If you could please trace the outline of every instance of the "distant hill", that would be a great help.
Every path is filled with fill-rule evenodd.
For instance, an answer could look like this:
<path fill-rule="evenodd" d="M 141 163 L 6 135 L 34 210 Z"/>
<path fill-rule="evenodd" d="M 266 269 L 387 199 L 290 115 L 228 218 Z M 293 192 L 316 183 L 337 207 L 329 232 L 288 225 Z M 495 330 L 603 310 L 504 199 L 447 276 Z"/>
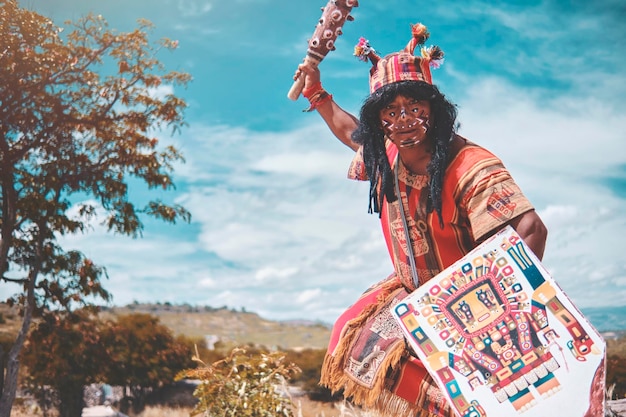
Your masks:
<path fill-rule="evenodd" d="M 187 305 L 155 304 L 132 304 L 124 307 L 114 307 L 103 310 L 102 316 L 136 313 L 146 313 L 158 317 L 161 323 L 168 327 L 177 335 L 184 335 L 191 338 L 219 338 L 222 342 L 240 344 L 256 344 L 274 348 L 292 349 L 313 348 L 326 348 L 330 335 L 331 327 L 323 323 L 300 320 L 286 321 L 272 321 L 262 318 L 257 314 L 244 311 L 239 311 L 227 308 L 198 307 Z"/>

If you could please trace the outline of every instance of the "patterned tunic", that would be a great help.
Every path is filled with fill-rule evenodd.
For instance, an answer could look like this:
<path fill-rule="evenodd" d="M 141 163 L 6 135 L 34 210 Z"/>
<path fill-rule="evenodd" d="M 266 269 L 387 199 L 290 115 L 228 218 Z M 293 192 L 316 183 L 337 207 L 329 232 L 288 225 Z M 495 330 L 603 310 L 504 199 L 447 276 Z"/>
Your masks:
<path fill-rule="evenodd" d="M 474 248 L 479 242 L 517 216 L 533 208 L 500 160 L 486 149 L 469 142 L 458 152 L 446 170 L 442 195 L 442 213 L 444 228 L 440 226 L 436 212 L 427 213 L 428 176 L 411 174 L 397 157 L 397 148 L 388 140 L 387 153 L 392 167 L 399 161 L 398 172 L 400 196 L 405 214 L 420 284 L 426 282 Z M 400 203 L 396 202 L 383 204 L 381 222 L 388 249 L 397 274 L 405 287 L 410 290 L 416 289 L 412 279 L 407 239 L 400 213 Z M 360 149 L 351 164 L 348 176 L 352 179 L 367 180 Z"/>
<path fill-rule="evenodd" d="M 381 217 L 382 229 L 395 270 L 389 277 L 368 289 L 335 323 L 322 370 L 321 383 L 334 391 L 342 390 L 354 403 L 379 410 L 385 415 L 408 417 L 451 417 L 455 414 L 423 365 L 407 347 L 401 330 L 390 314 L 390 309 L 416 287 L 413 278 L 409 247 L 411 245 L 420 286 L 474 248 L 479 242 L 498 230 L 515 217 L 533 209 L 500 160 L 484 148 L 467 142 L 454 157 L 445 172 L 442 196 L 443 229 L 435 212 L 427 213 L 428 176 L 411 174 L 399 161 L 397 176 L 402 207 L 398 201 L 382 204 Z M 357 180 L 367 180 L 361 147 L 350 165 L 348 177 Z M 387 142 L 387 153 L 391 166 L 395 169 L 398 151 L 394 144 Z M 400 207 L 404 210 L 409 238 L 404 228 Z"/>

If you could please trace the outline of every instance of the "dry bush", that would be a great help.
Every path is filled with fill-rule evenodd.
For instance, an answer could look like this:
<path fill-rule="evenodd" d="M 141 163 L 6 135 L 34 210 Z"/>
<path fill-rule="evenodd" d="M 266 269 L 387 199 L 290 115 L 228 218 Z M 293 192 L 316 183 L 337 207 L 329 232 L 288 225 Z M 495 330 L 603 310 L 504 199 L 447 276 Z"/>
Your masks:
<path fill-rule="evenodd" d="M 273 416 L 293 417 L 291 399 L 282 395 L 284 391 L 276 387 L 286 387 L 288 379 L 294 374 L 300 372 L 299 368 L 293 363 L 286 363 L 284 355 L 278 352 L 251 354 L 240 348 L 234 348 L 228 357 L 210 364 L 206 364 L 199 359 L 197 353 L 194 360 L 200 363 L 200 367 L 183 371 L 178 375 L 177 379 L 191 379 L 200 381 L 193 395 L 199 400 L 191 415 L 208 414 L 216 417 L 227 416 L 255 417 L 260 416 L 268 417 Z"/>

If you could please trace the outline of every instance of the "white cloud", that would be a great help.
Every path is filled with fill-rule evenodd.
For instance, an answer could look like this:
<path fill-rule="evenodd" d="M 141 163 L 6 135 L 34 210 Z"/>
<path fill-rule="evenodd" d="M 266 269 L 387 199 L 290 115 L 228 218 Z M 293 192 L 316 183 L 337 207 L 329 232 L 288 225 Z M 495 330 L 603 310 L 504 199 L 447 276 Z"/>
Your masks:
<path fill-rule="evenodd" d="M 541 211 L 541 216 L 544 221 L 556 226 L 562 226 L 572 223 L 572 221 L 576 220 L 579 215 L 579 210 L 574 206 L 559 206 L 551 205 Z"/>
<path fill-rule="evenodd" d="M 267 266 L 258 270 L 255 275 L 255 280 L 262 282 L 268 282 L 272 279 L 284 280 L 295 276 L 299 272 L 299 268 L 295 267 L 286 267 L 280 268 L 272 266 Z"/>
<path fill-rule="evenodd" d="M 211 278 L 205 278 L 200 280 L 198 284 L 202 287 L 211 289 L 215 288 L 219 288 L 219 284 L 215 279 Z"/>
<path fill-rule="evenodd" d="M 209 1 L 177 0 L 181 15 L 164 21 L 180 31 L 181 45 L 202 45 L 184 58 L 184 62 L 198 62 L 194 77 L 212 80 L 202 91 L 187 90 L 196 117 L 179 137 L 161 139 L 180 148 L 187 162 L 175 166 L 175 181 L 179 188 L 171 197 L 191 210 L 192 225 L 165 226 L 151 222 L 140 240 L 110 235 L 96 223 L 90 234 L 64 238 L 63 244 L 79 248 L 109 269 L 110 280 L 104 283 L 120 304 L 134 300 L 185 302 L 248 309 L 270 318 L 307 318 L 333 321 L 362 291 L 391 272 L 391 265 L 376 216 L 367 214 L 367 184 L 351 182 L 344 177 L 352 152 L 335 140 L 316 114 L 307 115 L 305 125 L 287 130 L 269 121 L 262 132 L 221 122 L 202 122 L 198 113 L 215 101 L 245 121 L 249 115 L 226 99 L 240 95 L 239 103 L 258 101 L 254 117 L 280 121 L 272 113 L 284 110 L 271 95 L 278 90 L 283 101 L 290 80 L 272 78 L 279 68 L 258 68 L 253 88 L 265 83 L 270 87 L 250 95 L 251 84 L 229 85 L 228 97 L 219 96 L 219 82 L 228 78 L 234 55 L 243 51 L 229 43 L 255 42 L 255 48 L 279 55 L 281 48 L 305 54 L 304 28 L 277 27 L 270 37 L 258 31 L 258 39 L 241 30 L 252 28 L 243 12 L 237 25 L 195 21 L 191 15 L 216 18 L 218 4 Z M 550 231 L 544 264 L 580 306 L 622 304 L 626 296 L 626 273 L 621 238 L 626 232 L 622 201 L 599 183 L 599 177 L 625 161 L 624 78 L 620 71 L 624 58 L 609 41 L 622 39 L 616 18 L 594 6 L 594 13 L 554 13 L 544 1 L 535 7 L 477 2 L 456 2 L 453 8 L 443 3 L 429 3 L 430 19 L 450 29 L 447 33 L 433 33 L 434 40 L 445 39 L 454 51 L 472 49 L 473 62 L 462 62 L 452 54 L 442 69 L 451 83 L 460 86 L 458 91 L 444 91 L 460 105 L 461 133 L 500 156 L 546 222 Z M 339 40 L 338 51 L 324 63 L 323 76 L 338 101 L 361 100 L 367 91 L 366 69 L 347 52 L 353 43 L 346 37 Z M 407 20 L 404 0 L 361 6 L 349 30 L 370 36 L 360 25 L 397 13 Z M 382 49 L 397 50 L 407 42 L 401 28 L 376 42 Z M 493 34 L 496 43 L 501 33 L 512 41 L 498 47 L 475 48 L 474 35 L 485 39 Z M 484 78 L 481 65 L 492 65 L 501 75 Z M 224 48 L 224 55 L 204 55 L 206 51 Z M 515 77 L 532 80 L 528 86 Z M 360 83 L 345 81 L 360 76 Z M 355 62 L 353 71 L 347 62 Z"/>
<path fill-rule="evenodd" d="M 497 153 L 505 162 L 528 169 L 527 175 L 550 181 L 555 179 L 553 175 L 560 175 L 561 187 L 550 190 L 558 192 L 567 191 L 567 177 L 572 181 L 578 181 L 605 172 L 613 166 L 623 162 L 624 146 L 622 139 L 626 122 L 618 109 L 602 105 L 597 99 L 562 96 L 548 102 L 537 96 L 531 91 L 515 87 L 498 79 L 487 79 L 478 81 L 469 87 L 467 96 L 460 101 L 460 117 L 463 133 Z"/>
<path fill-rule="evenodd" d="M 305 176 L 338 176 L 342 173 L 346 173 L 345 164 L 346 157 L 336 153 L 315 151 L 297 153 L 285 153 L 274 155 L 263 156 L 259 161 L 252 165 L 252 168 L 261 171 L 282 174 Z"/>
<path fill-rule="evenodd" d="M 314 289 L 310 289 L 303 291 L 297 295 L 296 299 L 297 305 L 305 305 L 315 300 L 319 300 L 322 293 L 321 289 L 317 288 L 312 288 Z"/>
<path fill-rule="evenodd" d="M 162 100 L 163 100 L 169 95 L 175 94 L 174 93 L 174 87 L 171 85 L 167 84 L 163 84 L 155 88 L 153 87 L 149 88 L 149 93 L 151 98 Z"/>
<path fill-rule="evenodd" d="M 198 17 L 204 15 L 208 13 L 214 8 L 213 1 L 199 0 L 178 0 L 178 9 L 182 17 Z"/>

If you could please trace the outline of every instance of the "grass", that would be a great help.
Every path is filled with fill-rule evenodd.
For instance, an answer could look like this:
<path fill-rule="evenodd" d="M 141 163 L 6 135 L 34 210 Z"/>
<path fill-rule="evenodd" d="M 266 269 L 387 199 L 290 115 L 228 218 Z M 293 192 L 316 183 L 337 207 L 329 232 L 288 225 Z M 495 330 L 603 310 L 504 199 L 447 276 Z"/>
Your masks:
<path fill-rule="evenodd" d="M 294 417 L 378 417 L 378 415 L 369 412 L 365 412 L 354 407 L 347 403 L 340 402 L 335 404 L 323 403 L 317 403 L 303 398 L 295 401 L 294 410 Z M 136 417 L 189 417 L 191 409 L 175 409 L 163 407 L 149 407 Z"/>
<path fill-rule="evenodd" d="M 305 397 L 294 400 L 294 417 L 378 417 L 378 414 L 362 411 L 345 402 L 332 403 L 320 403 L 309 400 Z M 173 408 L 157 406 L 152 406 L 147 408 L 139 414 L 135 415 L 131 415 L 128 417 L 189 417 L 192 410 L 191 408 Z M 36 408 L 29 408 L 22 406 L 14 406 L 10 417 L 38 417 L 44 415 Z M 50 417 L 56 417 L 57 413 L 49 413 Z"/>
<path fill-rule="evenodd" d="M 136 417 L 189 417 L 191 409 L 178 408 L 156 407 L 148 407 L 141 413 Z"/>

